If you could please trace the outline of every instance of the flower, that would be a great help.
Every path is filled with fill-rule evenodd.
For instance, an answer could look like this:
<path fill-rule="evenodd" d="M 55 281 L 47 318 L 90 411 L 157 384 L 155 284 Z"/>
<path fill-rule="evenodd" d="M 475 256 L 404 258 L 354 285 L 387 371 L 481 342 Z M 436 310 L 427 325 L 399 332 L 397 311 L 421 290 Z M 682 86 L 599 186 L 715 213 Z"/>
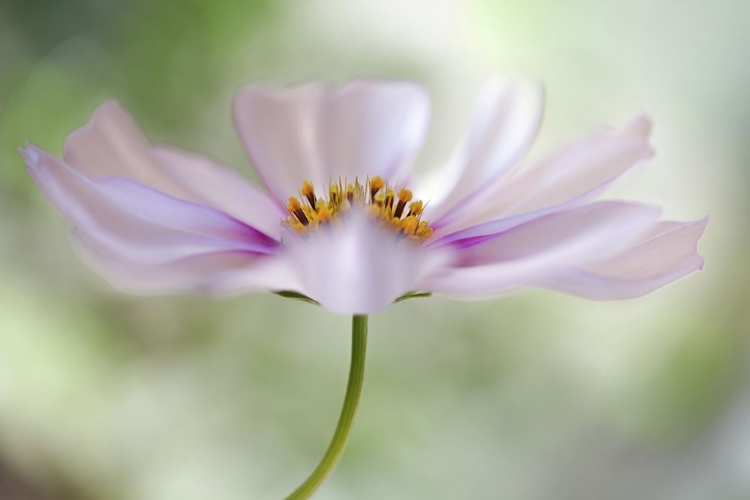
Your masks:
<path fill-rule="evenodd" d="M 47 198 L 73 226 L 73 240 L 87 262 L 119 288 L 140 293 L 203 291 L 220 294 L 253 291 L 293 292 L 313 299 L 334 312 L 363 315 L 383 309 L 409 292 L 431 292 L 458 297 L 477 297 L 508 292 L 523 287 L 541 287 L 594 299 L 621 299 L 641 296 L 702 268 L 703 262 L 696 249 L 708 219 L 686 222 L 662 221 L 657 207 L 623 201 L 593 201 L 608 187 L 652 158 L 649 119 L 638 115 L 621 129 L 598 131 L 516 171 L 539 129 L 543 98 L 539 86 L 518 78 L 503 78 L 488 83 L 479 95 L 470 129 L 449 161 L 429 179 L 420 181 L 412 174 L 412 161 L 424 138 L 430 106 L 424 89 L 409 82 L 354 81 L 337 87 L 316 83 L 293 88 L 247 87 L 238 94 L 233 107 L 237 130 L 267 192 L 262 191 L 212 159 L 172 147 L 151 145 L 127 112 L 116 102 L 103 103 L 87 125 L 68 136 L 62 160 L 31 144 L 22 152 L 31 177 Z"/>

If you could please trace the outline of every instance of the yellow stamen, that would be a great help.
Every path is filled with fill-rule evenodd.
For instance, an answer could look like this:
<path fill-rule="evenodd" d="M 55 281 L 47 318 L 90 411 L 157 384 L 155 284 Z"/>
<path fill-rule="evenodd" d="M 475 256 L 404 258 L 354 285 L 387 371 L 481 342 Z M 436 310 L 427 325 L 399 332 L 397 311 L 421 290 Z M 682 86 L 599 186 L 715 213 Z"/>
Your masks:
<path fill-rule="evenodd" d="M 409 204 L 409 213 L 406 215 L 413 215 L 417 216 L 421 215 L 421 214 L 423 210 L 423 204 L 422 200 L 418 200 Z"/>
<path fill-rule="evenodd" d="M 301 208 L 301 205 L 298 199 L 294 197 L 290 197 L 289 200 L 288 209 L 290 213 L 294 213 L 295 212 Z"/>
<path fill-rule="evenodd" d="M 416 236 L 422 240 L 429 238 L 433 234 L 434 230 L 430 228 L 428 223 L 425 221 L 420 221 L 418 227 L 416 231 Z"/>
<path fill-rule="evenodd" d="M 308 181 L 304 181 L 302 186 L 301 193 L 310 203 L 310 205 L 314 207 L 316 204 L 316 198 L 313 185 Z"/>
<path fill-rule="evenodd" d="M 392 209 L 393 203 L 395 196 L 395 192 L 392 188 L 387 188 L 386 191 L 385 200 L 384 204 L 388 209 Z"/>
<path fill-rule="evenodd" d="M 317 211 L 317 213 L 318 219 L 320 223 L 326 223 L 331 221 L 332 217 L 331 213 L 327 207 L 325 206 L 321 206 Z"/>
<path fill-rule="evenodd" d="M 289 215 L 283 223 L 291 229 L 303 234 L 321 225 L 328 225 L 341 214 L 356 206 L 363 207 L 368 215 L 385 226 L 418 242 L 424 241 L 431 236 L 433 231 L 429 226 L 428 222 L 421 220 L 424 204 L 421 200 L 412 201 L 413 193 L 404 187 L 397 192 L 380 177 L 376 176 L 361 184 L 356 177 L 353 183 L 340 179 L 330 182 L 326 193 L 322 196 L 316 196 L 313 184 L 308 181 L 304 181 L 300 190 L 300 198 L 290 196 L 287 208 Z M 408 213 L 404 213 L 408 205 Z"/>
<path fill-rule="evenodd" d="M 403 188 L 405 189 L 401 189 L 398 193 L 398 196 L 399 200 L 405 203 L 409 202 L 413 198 L 413 194 L 410 190 Z"/>
<path fill-rule="evenodd" d="M 399 201 L 395 210 L 393 214 L 397 217 L 401 217 L 402 214 L 407 202 L 408 202 L 412 199 L 413 195 L 411 191 L 406 189 L 401 189 L 398 194 Z"/>
<path fill-rule="evenodd" d="M 289 200 L 288 210 L 296 219 L 296 220 L 304 225 L 308 225 L 309 221 L 305 213 L 301 204 L 298 199 L 294 197 L 290 197 Z"/>
<path fill-rule="evenodd" d="M 414 235 L 419 225 L 419 222 L 416 217 L 412 216 L 407 216 L 403 221 L 402 226 L 402 230 L 405 234 L 410 235 Z"/>
<path fill-rule="evenodd" d="M 338 185 L 332 182 L 331 182 L 329 186 L 329 199 L 330 203 L 337 204 L 338 204 L 339 200 L 339 189 Z"/>
<path fill-rule="evenodd" d="M 385 185 L 384 180 L 380 176 L 376 176 L 369 180 L 370 192 L 370 201 L 374 201 L 376 195 Z"/>

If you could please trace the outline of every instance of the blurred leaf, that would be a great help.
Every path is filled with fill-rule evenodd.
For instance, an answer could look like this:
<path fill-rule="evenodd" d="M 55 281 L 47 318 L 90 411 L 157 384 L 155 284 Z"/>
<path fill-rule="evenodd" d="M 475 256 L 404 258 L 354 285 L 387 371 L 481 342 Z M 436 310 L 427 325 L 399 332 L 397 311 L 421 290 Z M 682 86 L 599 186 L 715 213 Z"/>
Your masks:
<path fill-rule="evenodd" d="M 297 292 L 291 291 L 280 291 L 278 292 L 274 292 L 274 294 L 285 298 L 293 299 L 302 301 L 310 304 L 317 305 L 321 305 L 317 301 L 303 294 Z"/>
<path fill-rule="evenodd" d="M 427 298 L 432 296 L 432 293 L 428 292 L 409 292 L 394 300 L 394 304 L 413 298 Z"/>

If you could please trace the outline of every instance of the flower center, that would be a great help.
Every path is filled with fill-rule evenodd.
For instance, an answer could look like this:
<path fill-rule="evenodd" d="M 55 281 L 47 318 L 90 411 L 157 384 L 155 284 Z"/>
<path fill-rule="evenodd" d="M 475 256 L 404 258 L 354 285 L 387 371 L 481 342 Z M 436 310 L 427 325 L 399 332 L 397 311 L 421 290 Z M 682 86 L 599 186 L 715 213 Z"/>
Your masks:
<path fill-rule="evenodd" d="M 411 191 L 404 188 L 398 191 L 377 176 L 365 181 L 363 186 L 356 177 L 354 182 L 330 182 L 328 190 L 323 196 L 317 196 L 311 182 L 305 180 L 300 191 L 300 197 L 290 197 L 288 206 L 289 216 L 283 221 L 284 225 L 300 233 L 305 233 L 311 229 L 330 223 L 354 207 L 363 207 L 367 214 L 382 225 L 390 228 L 394 231 L 418 242 L 422 242 L 431 236 L 433 232 L 427 221 L 421 220 L 425 204 L 420 200 L 412 201 L 413 195 Z"/>

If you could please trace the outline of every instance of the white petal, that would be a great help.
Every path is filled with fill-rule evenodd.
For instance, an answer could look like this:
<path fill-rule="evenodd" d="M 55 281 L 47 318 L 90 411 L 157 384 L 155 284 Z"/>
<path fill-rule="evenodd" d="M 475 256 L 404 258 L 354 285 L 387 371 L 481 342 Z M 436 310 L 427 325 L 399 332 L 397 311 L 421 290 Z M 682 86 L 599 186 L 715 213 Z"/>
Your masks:
<path fill-rule="evenodd" d="M 150 144 L 133 119 L 119 103 L 111 101 L 100 106 L 88 124 L 70 135 L 65 144 L 65 158 L 67 163 L 91 179 L 110 176 L 127 177 L 176 197 L 213 206 L 265 232 L 271 237 L 278 237 L 280 230 L 279 222 L 285 215 L 283 209 L 233 171 L 205 157 L 173 148 L 155 148 Z"/>
<path fill-rule="evenodd" d="M 229 269 L 243 269 L 278 252 L 278 242 L 249 226 L 211 207 L 172 197 L 129 179 L 109 177 L 94 181 L 50 154 L 31 145 L 24 153 L 29 172 L 37 185 L 49 200 L 74 226 L 74 238 L 91 263 L 117 286 L 134 290 L 165 291 L 186 290 L 202 287 Z"/>
<path fill-rule="evenodd" d="M 492 81 L 482 89 L 476 103 L 470 129 L 448 163 L 433 180 L 431 188 L 426 189 L 430 196 L 431 217 L 436 219 L 467 196 L 475 196 L 481 191 L 490 189 L 508 173 L 527 152 L 537 133 L 541 122 L 544 100 L 543 88 L 538 84 L 518 78 L 504 78 Z"/>
<path fill-rule="evenodd" d="M 319 228 L 302 237 L 291 237 L 286 241 L 287 246 L 281 255 L 293 266 L 306 294 L 318 301 L 326 308 L 335 312 L 347 314 L 368 314 L 384 309 L 400 296 L 415 289 L 416 284 L 445 264 L 446 255 L 439 252 L 427 252 L 415 242 L 399 236 L 389 229 L 381 227 L 369 217 L 356 210 L 337 220 L 330 226 Z"/>
<path fill-rule="evenodd" d="M 206 157 L 173 148 L 155 147 L 153 153 L 164 169 L 179 186 L 189 193 L 188 199 L 198 201 L 218 208 L 229 215 L 245 222 L 275 239 L 279 239 L 281 235 L 281 221 L 289 214 L 267 195 L 250 184 L 243 178 L 232 170 L 222 167 Z"/>
<path fill-rule="evenodd" d="M 625 173 L 651 159 L 654 153 L 649 141 L 650 123 L 644 115 L 633 119 L 628 125 L 618 132 L 605 132 L 597 136 L 574 145 L 537 163 L 522 173 L 503 191 L 504 196 L 514 194 L 513 198 L 505 199 L 502 214 L 507 216 L 558 204 L 583 196 L 585 202 L 602 192 Z"/>
<path fill-rule="evenodd" d="M 127 111 L 117 101 L 109 101 L 99 106 L 89 122 L 83 127 L 70 134 L 66 140 L 64 156 L 67 163 L 75 167 L 87 177 L 92 178 L 107 176 L 118 176 L 129 177 L 167 192 L 171 181 L 160 168 L 151 153 L 148 141 Z"/>
<path fill-rule="evenodd" d="M 630 246 L 649 229 L 658 217 L 659 209 L 650 206 L 621 202 L 608 201 L 595 203 L 581 207 L 547 215 L 493 235 L 485 235 L 452 242 L 458 249 L 460 256 L 454 268 L 430 282 L 430 289 L 447 295 L 474 296 L 498 293 L 520 286 L 533 284 L 578 262 L 588 262 L 616 254 Z"/>
<path fill-rule="evenodd" d="M 443 235 L 487 220 L 512 217 L 528 212 L 576 206 L 585 203 L 598 196 L 615 182 L 642 165 L 653 156 L 653 150 L 649 144 L 650 122 L 645 116 L 638 116 L 622 129 L 618 131 L 606 130 L 580 141 L 576 142 L 520 171 L 517 175 L 457 206 L 441 220 L 434 222 L 438 228 L 437 235 Z"/>
<path fill-rule="evenodd" d="M 246 149 L 268 190 L 283 203 L 288 197 L 296 195 L 304 180 L 308 180 L 319 188 L 327 188 L 329 180 L 380 175 L 390 182 L 396 184 L 403 181 L 409 173 L 412 159 L 424 136 L 429 112 L 428 97 L 422 88 L 407 82 L 355 81 L 339 87 L 311 84 L 294 88 L 247 87 L 237 95 L 235 103 L 235 122 Z"/>
<path fill-rule="evenodd" d="M 650 233 L 630 248 L 606 259 L 570 268 L 540 281 L 536 285 L 596 300 L 611 300 L 632 298 L 644 295 L 703 268 L 704 260 L 697 252 L 697 245 L 706 227 L 708 219 L 689 222 L 661 222 L 655 225 Z"/>
<path fill-rule="evenodd" d="M 274 256 L 261 256 L 235 251 L 220 251 L 175 259 L 155 265 L 139 263 L 135 265 L 110 252 L 107 248 L 85 239 L 80 234 L 74 233 L 73 238 L 76 250 L 80 253 L 83 260 L 104 277 L 115 287 L 123 292 L 142 294 L 156 294 L 198 292 L 224 296 L 259 291 L 298 290 L 299 285 L 294 276 L 290 274 L 284 261 Z"/>

